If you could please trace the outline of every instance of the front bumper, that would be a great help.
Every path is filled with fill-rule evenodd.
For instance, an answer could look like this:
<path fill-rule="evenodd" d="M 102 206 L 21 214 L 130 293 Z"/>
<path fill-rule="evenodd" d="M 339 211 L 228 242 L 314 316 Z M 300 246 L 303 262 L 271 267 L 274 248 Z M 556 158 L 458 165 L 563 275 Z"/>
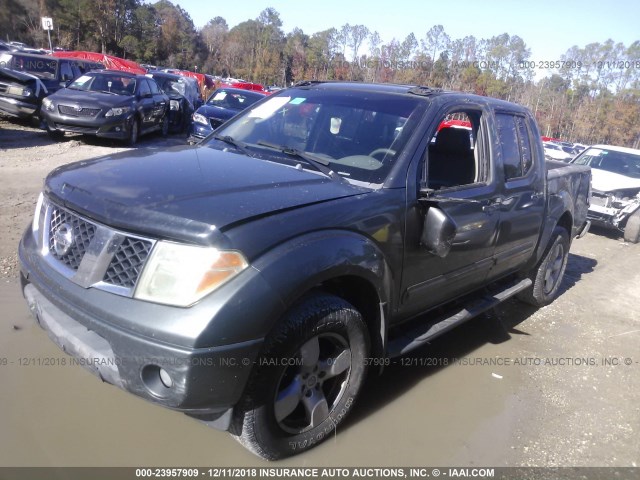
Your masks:
<path fill-rule="evenodd" d="M 10 97 L 0 96 L 0 111 L 14 117 L 26 119 L 30 118 L 37 114 L 39 107 L 37 104 L 22 101 Z"/>
<path fill-rule="evenodd" d="M 197 139 L 201 139 L 213 132 L 213 128 L 209 125 L 207 125 L 197 122 L 193 122 L 191 129 L 190 136 Z"/>
<path fill-rule="evenodd" d="M 127 139 L 129 135 L 129 130 L 131 123 L 131 116 L 126 117 L 120 116 L 109 119 L 101 116 L 90 118 L 85 118 L 66 116 L 55 113 L 51 113 L 42 108 L 41 115 L 48 130 L 93 135 L 99 137 L 117 139 Z"/>
<path fill-rule="evenodd" d="M 216 320 L 216 313 L 233 317 L 232 309 L 237 307 L 237 298 L 231 301 L 232 305 L 197 305 L 188 309 L 166 306 L 122 297 L 92 288 L 86 289 L 75 284 L 51 268 L 42 258 L 29 227 L 20 244 L 19 253 L 23 293 L 37 322 L 61 348 L 76 359 L 75 363 L 86 368 L 105 381 L 155 403 L 196 416 L 215 416 L 228 412 L 240 399 L 252 368 L 262 346 L 263 338 L 257 338 L 225 344 L 209 341 L 210 346 L 196 346 L 198 339 Z M 176 334 L 173 341 L 164 326 L 173 317 L 173 329 L 181 329 L 186 341 L 180 342 Z M 242 335 L 241 318 L 223 318 L 234 323 Z M 149 334 L 155 324 L 157 335 Z M 226 429 L 229 423 L 214 425 Z M 246 311 L 236 311 L 236 315 L 246 315 Z M 118 321 L 119 317 L 131 320 L 128 324 L 124 320 Z M 224 325 L 216 329 L 224 332 Z M 255 289 L 251 292 L 261 297 Z M 195 329 L 200 324 L 202 331 Z"/>
<path fill-rule="evenodd" d="M 636 198 L 631 200 L 621 201 L 606 193 L 594 191 L 592 194 L 591 203 L 589 207 L 587 218 L 595 225 L 602 227 L 614 229 L 622 231 L 629 217 L 640 208 L 640 198 Z"/>

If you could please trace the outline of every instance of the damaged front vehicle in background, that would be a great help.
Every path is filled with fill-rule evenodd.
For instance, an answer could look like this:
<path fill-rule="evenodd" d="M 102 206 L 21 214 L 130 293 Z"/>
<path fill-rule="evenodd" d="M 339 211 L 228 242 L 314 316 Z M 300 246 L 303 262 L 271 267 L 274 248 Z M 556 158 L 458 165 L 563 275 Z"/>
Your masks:
<path fill-rule="evenodd" d="M 571 163 L 590 166 L 592 170 L 592 189 L 591 204 L 589 208 L 589 218 L 594 224 L 616 229 L 623 232 L 625 241 L 636 243 L 640 242 L 640 150 L 622 147 L 603 145 L 595 145 L 585 150 Z"/>

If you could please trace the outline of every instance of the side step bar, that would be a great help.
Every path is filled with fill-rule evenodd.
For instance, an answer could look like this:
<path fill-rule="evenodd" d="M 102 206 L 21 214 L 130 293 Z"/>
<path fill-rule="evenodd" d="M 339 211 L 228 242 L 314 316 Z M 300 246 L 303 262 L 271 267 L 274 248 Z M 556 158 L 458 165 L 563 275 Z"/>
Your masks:
<path fill-rule="evenodd" d="M 494 294 L 488 293 L 475 300 L 471 301 L 468 305 L 450 316 L 445 317 L 437 321 L 419 325 L 390 340 L 387 346 L 387 355 L 392 358 L 404 355 L 463 323 L 490 309 L 495 307 L 504 301 L 532 285 L 531 279 L 525 278 Z"/>

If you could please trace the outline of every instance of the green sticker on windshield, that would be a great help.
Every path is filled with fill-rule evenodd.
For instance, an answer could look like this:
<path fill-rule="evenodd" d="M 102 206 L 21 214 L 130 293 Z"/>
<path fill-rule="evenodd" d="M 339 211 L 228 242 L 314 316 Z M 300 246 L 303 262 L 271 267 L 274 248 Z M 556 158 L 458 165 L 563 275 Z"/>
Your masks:
<path fill-rule="evenodd" d="M 307 99 L 300 97 L 295 97 L 297 98 L 293 98 L 289 103 L 294 105 L 298 105 L 304 102 Z"/>

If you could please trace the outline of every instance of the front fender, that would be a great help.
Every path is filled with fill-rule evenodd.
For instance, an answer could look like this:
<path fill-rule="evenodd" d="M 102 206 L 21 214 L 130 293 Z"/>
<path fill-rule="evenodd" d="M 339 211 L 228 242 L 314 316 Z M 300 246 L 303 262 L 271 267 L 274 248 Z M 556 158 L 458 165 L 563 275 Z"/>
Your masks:
<path fill-rule="evenodd" d="M 375 289 L 378 298 L 371 298 L 372 303 L 390 305 L 392 278 L 392 272 L 381 250 L 370 238 L 345 230 L 323 230 L 294 238 L 262 255 L 251 264 L 259 271 L 267 283 L 280 296 L 282 311 L 269 320 L 266 331 L 270 331 L 283 313 L 298 299 L 310 290 L 325 282 L 342 277 L 358 277 L 366 281 Z"/>

